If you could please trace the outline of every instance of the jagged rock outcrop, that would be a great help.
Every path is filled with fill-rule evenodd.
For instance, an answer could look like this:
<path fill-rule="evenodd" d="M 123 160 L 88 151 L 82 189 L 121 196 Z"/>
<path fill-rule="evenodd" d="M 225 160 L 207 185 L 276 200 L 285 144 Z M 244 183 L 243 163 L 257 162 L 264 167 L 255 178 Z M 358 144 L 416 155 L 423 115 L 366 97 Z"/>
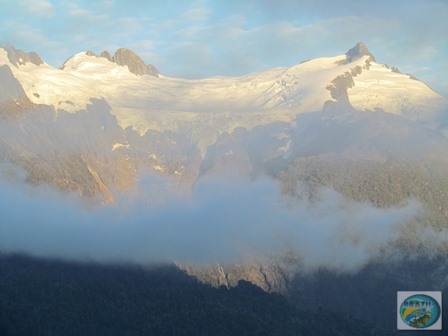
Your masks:
<path fill-rule="evenodd" d="M 296 265 L 289 261 L 285 262 L 288 256 L 278 256 L 277 259 L 259 258 L 257 260 L 247 261 L 243 263 L 233 264 L 218 264 L 205 266 L 177 263 L 177 267 L 186 272 L 187 274 L 196 278 L 201 282 L 217 287 L 224 286 L 229 288 L 238 286 L 239 281 L 243 280 L 253 283 L 265 291 L 280 293 L 285 295 L 289 295 L 289 286 L 291 281 L 294 277 L 296 270 Z"/>
<path fill-rule="evenodd" d="M 153 65 L 149 64 L 145 64 L 143 60 L 136 54 L 132 51 L 128 49 L 124 48 L 119 48 L 112 57 L 108 51 L 103 51 L 98 55 L 94 52 L 90 50 L 84 53 L 87 55 L 93 57 L 100 57 L 105 58 L 111 62 L 115 63 L 121 66 L 128 66 L 129 71 L 137 75 L 148 75 L 158 77 L 159 72 Z M 60 69 L 64 69 L 68 61 L 66 61 Z"/>
<path fill-rule="evenodd" d="M 375 62 L 376 62 L 375 58 L 374 57 L 370 52 L 367 47 L 363 42 L 359 42 L 345 54 L 347 58 L 345 63 L 349 63 L 358 59 L 363 56 L 369 56 L 369 60 Z"/>
<path fill-rule="evenodd" d="M 111 61 L 119 65 L 126 66 L 128 67 L 129 71 L 137 75 L 149 75 L 153 76 L 158 77 L 159 72 L 154 66 L 149 64 L 145 64 L 143 60 L 136 54 L 132 51 L 128 49 L 124 48 L 119 48 L 111 58 L 110 54 L 106 51 L 102 52 L 101 56 L 106 58 Z"/>
<path fill-rule="evenodd" d="M 28 107 L 31 103 L 26 94 L 22 86 L 19 81 L 15 78 L 9 66 L 8 65 L 0 66 L 0 120 L 10 119 L 23 113 L 24 109 Z"/>
<path fill-rule="evenodd" d="M 27 97 L 20 83 L 14 76 L 9 66 L 5 65 L 0 66 L 0 103 L 8 102 L 15 99 L 23 99 Z"/>
<path fill-rule="evenodd" d="M 15 49 L 12 45 L 7 45 L 3 48 L 7 51 L 8 58 L 11 64 L 15 65 L 16 66 L 20 65 L 24 65 L 25 63 L 30 62 L 38 66 L 44 63 L 38 54 L 34 52 L 31 52 L 27 53 L 19 49 Z"/>
<path fill-rule="evenodd" d="M 113 61 L 112 57 L 108 51 L 103 51 L 102 53 L 101 51 L 100 57 L 106 58 L 107 59 L 112 62 L 113 62 Z"/>

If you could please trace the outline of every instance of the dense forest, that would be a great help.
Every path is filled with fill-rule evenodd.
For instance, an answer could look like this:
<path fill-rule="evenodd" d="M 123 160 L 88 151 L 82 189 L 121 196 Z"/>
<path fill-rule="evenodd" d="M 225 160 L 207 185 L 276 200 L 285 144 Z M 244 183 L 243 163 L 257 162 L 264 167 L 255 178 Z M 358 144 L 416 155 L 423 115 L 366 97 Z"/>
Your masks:
<path fill-rule="evenodd" d="M 39 259 L 22 255 L 1 255 L 0 260 L 0 335 L 6 336 L 21 335 L 56 335 L 60 336 L 79 335 L 224 335 L 342 335 L 391 335 L 368 322 L 362 321 L 342 312 L 330 311 L 321 306 L 315 310 L 302 310 L 280 295 L 267 293 L 249 282 L 240 281 L 237 287 L 229 288 L 225 287 L 215 288 L 199 282 L 172 265 L 147 266 L 122 265 L 69 262 L 57 260 Z"/>
<path fill-rule="evenodd" d="M 448 196 L 448 181 L 446 177 L 446 165 L 441 166 L 436 164 L 416 163 L 411 164 L 404 161 L 392 161 L 378 162 L 374 160 L 354 160 L 323 155 L 297 159 L 284 170 L 277 171 L 273 168 L 271 173 L 280 179 L 284 193 L 315 201 L 318 197 L 319 187 L 330 187 L 351 200 L 368 203 L 380 208 L 399 206 L 410 199 L 416 199 L 424 205 L 424 221 L 432 227 L 440 230 L 445 227 L 448 219 L 448 209 L 446 200 Z"/>

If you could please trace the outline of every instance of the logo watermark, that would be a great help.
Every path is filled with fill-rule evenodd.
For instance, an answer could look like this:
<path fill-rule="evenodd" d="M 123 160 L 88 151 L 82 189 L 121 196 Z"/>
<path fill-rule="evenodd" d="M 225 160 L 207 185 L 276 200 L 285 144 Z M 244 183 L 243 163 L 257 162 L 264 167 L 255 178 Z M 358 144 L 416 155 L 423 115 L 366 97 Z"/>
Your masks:
<path fill-rule="evenodd" d="M 412 291 L 399 291 L 397 294 L 397 326 L 398 330 L 442 330 L 442 292 L 438 291 L 410 292 Z"/>

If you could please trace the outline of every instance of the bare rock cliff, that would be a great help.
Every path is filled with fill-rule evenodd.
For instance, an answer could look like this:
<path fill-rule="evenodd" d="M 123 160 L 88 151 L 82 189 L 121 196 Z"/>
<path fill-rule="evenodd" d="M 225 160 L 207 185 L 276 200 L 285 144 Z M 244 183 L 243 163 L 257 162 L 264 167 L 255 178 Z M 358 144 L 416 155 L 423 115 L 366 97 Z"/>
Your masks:
<path fill-rule="evenodd" d="M 124 48 L 119 48 L 115 53 L 111 59 L 118 65 L 127 66 L 131 72 L 137 75 L 149 75 L 153 76 L 158 77 L 159 71 L 153 66 L 149 64 L 145 64 L 143 60 L 131 50 Z M 109 59 L 110 55 L 104 51 L 101 55 Z"/>

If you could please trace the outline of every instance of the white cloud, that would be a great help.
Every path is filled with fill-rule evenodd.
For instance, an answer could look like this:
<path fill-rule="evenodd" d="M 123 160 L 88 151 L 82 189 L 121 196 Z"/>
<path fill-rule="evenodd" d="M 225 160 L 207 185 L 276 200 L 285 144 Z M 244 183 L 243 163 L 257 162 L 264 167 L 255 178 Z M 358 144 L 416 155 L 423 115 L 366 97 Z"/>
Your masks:
<path fill-rule="evenodd" d="M 202 21 L 207 20 L 210 16 L 210 10 L 209 10 L 205 8 L 198 7 L 194 7 L 196 8 L 191 8 L 186 11 L 179 16 L 184 20 L 191 21 Z"/>
<path fill-rule="evenodd" d="M 121 31 L 124 33 L 129 34 L 133 34 L 138 32 L 144 29 L 144 28 L 140 19 L 132 17 L 126 16 L 127 17 L 122 17 L 115 19 L 111 22 L 108 23 L 110 27 L 114 26 L 114 30 L 117 31 Z"/>
<path fill-rule="evenodd" d="M 6 206 L 0 226 L 0 251 L 22 251 L 39 255 L 81 259 L 89 257 L 95 260 L 117 260 L 141 262 L 164 260 L 192 261 L 209 263 L 215 261 L 239 261 L 245 258 L 280 252 L 291 248 L 301 256 L 305 266 L 312 267 L 322 266 L 345 271 L 355 270 L 379 255 L 381 251 L 399 238 L 400 223 L 419 214 L 420 206 L 413 201 L 401 208 L 377 209 L 367 204 L 352 202 L 331 190 L 323 190 L 319 202 L 312 204 L 289 200 L 288 204 L 295 203 L 294 207 L 290 208 L 280 201 L 278 187 L 273 181 L 265 180 L 251 182 L 244 180 L 205 179 L 198 182 L 191 194 L 182 196 L 167 188 L 167 181 L 153 176 L 146 176 L 142 182 L 149 193 L 136 199 L 124 198 L 118 204 L 89 211 L 78 208 L 71 198 L 34 189 L 32 194 L 0 182 L 0 198 Z"/>
<path fill-rule="evenodd" d="M 45 32 L 40 29 L 36 29 L 28 24 L 20 22 L 11 22 L 3 24 L 4 32 L 2 36 L 2 40 L 5 40 L 5 43 L 10 43 L 14 45 L 18 48 L 24 49 L 26 51 L 34 51 L 38 52 L 46 49 L 49 50 L 58 50 L 63 47 L 59 42 L 49 39 Z"/>
<path fill-rule="evenodd" d="M 102 7 L 106 9 L 110 9 L 110 8 L 114 7 L 115 4 L 113 0 L 103 0 L 98 4 Z"/>
<path fill-rule="evenodd" d="M 98 24 L 99 22 L 107 20 L 110 17 L 106 14 L 100 14 L 84 8 L 75 3 L 72 2 L 64 4 L 66 12 L 71 19 L 79 20 L 79 22 L 89 22 Z M 81 29 L 84 27 L 80 24 L 79 27 Z"/>
<path fill-rule="evenodd" d="M 55 13 L 55 9 L 51 1 L 47 0 L 20 0 L 19 5 L 21 9 L 25 11 L 25 12 L 34 16 L 42 17 L 44 18 L 53 17 Z"/>

